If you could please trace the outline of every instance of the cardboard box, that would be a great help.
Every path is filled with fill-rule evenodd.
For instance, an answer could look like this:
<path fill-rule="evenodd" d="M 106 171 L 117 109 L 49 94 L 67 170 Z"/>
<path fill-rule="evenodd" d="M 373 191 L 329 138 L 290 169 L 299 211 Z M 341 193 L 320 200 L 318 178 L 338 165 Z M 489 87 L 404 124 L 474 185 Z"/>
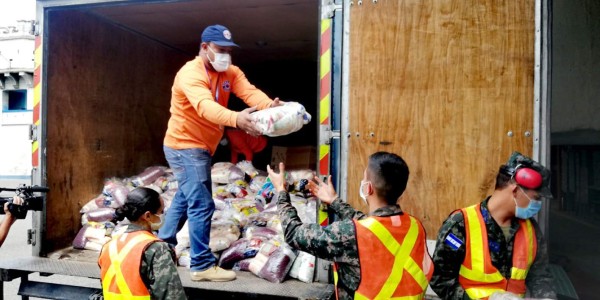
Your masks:
<path fill-rule="evenodd" d="M 317 152 L 316 147 L 312 146 L 286 147 L 277 146 L 273 146 L 271 160 L 271 166 L 276 167 L 279 162 L 284 162 L 285 166 L 287 170 L 308 169 L 315 170 L 317 161 Z"/>

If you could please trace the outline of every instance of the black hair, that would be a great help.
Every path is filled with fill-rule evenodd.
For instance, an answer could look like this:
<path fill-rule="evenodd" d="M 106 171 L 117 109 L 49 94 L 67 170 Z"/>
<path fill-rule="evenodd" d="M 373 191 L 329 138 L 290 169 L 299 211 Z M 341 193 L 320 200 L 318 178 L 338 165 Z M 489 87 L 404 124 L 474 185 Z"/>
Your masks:
<path fill-rule="evenodd" d="M 389 205 L 396 204 L 398 200 L 405 190 L 406 188 L 409 176 L 409 169 L 405 161 L 399 156 L 393 153 L 385 152 L 377 152 L 369 156 L 367 172 L 370 174 L 369 179 L 378 195 L 386 200 Z"/>
<path fill-rule="evenodd" d="M 147 211 L 156 214 L 161 207 L 161 203 L 159 193 L 152 189 L 143 187 L 139 187 L 129 192 L 124 205 L 116 209 L 115 214 L 116 221 L 122 221 L 125 217 L 131 221 L 136 221 Z"/>
<path fill-rule="evenodd" d="M 506 165 L 502 165 L 499 169 L 499 171 L 496 177 L 495 190 L 499 190 L 502 189 L 508 185 L 513 177 L 515 170 Z"/>

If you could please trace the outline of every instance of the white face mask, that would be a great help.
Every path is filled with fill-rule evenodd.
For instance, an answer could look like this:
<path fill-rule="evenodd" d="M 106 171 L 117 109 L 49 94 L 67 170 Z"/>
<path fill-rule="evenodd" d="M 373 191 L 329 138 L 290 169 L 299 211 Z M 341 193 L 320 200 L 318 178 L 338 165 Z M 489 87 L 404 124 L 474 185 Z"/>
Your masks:
<path fill-rule="evenodd" d="M 207 53 L 207 57 L 209 61 L 213 67 L 217 72 L 223 72 L 227 70 L 231 64 L 231 56 L 227 53 L 216 53 L 209 45 L 208 48 L 213 54 L 214 56 L 214 61 L 211 61 Z"/>
<path fill-rule="evenodd" d="M 151 230 L 156 231 L 158 231 L 162 226 L 164 222 L 164 214 L 160 214 L 162 215 L 156 215 L 160 217 L 160 222 L 156 223 L 150 223 L 151 227 Z"/>
<path fill-rule="evenodd" d="M 367 198 L 368 195 L 363 192 L 363 186 L 367 185 L 365 184 L 370 184 L 370 181 L 365 181 L 361 180 L 361 183 L 359 189 L 359 194 L 362 199 L 366 205 L 368 205 Z"/>

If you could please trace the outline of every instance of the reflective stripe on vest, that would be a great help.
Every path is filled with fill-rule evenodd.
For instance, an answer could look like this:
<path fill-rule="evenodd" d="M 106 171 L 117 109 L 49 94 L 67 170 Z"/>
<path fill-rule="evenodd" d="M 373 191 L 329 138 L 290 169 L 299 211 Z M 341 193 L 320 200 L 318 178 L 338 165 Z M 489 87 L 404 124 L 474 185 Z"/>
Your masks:
<path fill-rule="evenodd" d="M 375 295 L 372 299 L 422 299 L 430 278 L 433 272 L 431 260 L 426 247 L 424 230 L 415 218 L 405 214 L 401 216 L 383 217 L 370 217 L 360 221 L 355 221 L 357 232 L 357 238 L 359 250 L 359 256 L 361 267 L 361 283 L 354 295 L 354 299 L 368 299 L 370 295 Z M 383 245 L 394 261 L 383 261 L 386 257 L 374 257 L 372 253 L 365 253 L 367 249 L 373 246 Z M 385 272 L 386 280 L 379 286 L 373 286 L 381 283 L 381 281 L 367 280 L 374 277 L 376 271 L 381 279 L 381 271 Z M 363 241 L 361 235 L 367 235 L 371 233 L 381 242 L 371 241 L 367 238 Z M 382 222 L 390 223 L 391 222 L 388 229 Z M 393 223 L 406 223 L 403 227 Z M 420 263 L 414 260 L 416 254 Z M 407 278 L 403 278 L 404 272 L 408 274 Z M 395 294 L 399 288 L 403 289 L 398 291 L 401 295 Z M 428 271 L 423 271 L 423 264 Z M 396 232 L 395 237 L 390 230 Z M 382 265 L 382 268 L 377 268 L 377 265 Z M 369 243 L 369 246 L 362 243 Z"/>
<path fill-rule="evenodd" d="M 334 261 L 333 266 L 333 277 L 335 289 L 335 293 L 336 299 L 339 299 L 338 288 L 337 290 L 338 284 L 338 275 L 339 277 L 337 270 L 337 265 Z"/>
<path fill-rule="evenodd" d="M 519 244 L 524 246 L 515 247 L 513 251 L 513 263 L 511 271 L 511 278 L 508 283 L 507 291 L 510 291 L 523 297 L 525 296 L 526 288 L 525 281 L 530 267 L 533 263 L 537 250 L 537 241 L 534 228 L 530 220 L 520 220 L 520 228 L 515 235 L 515 245 Z"/>
<path fill-rule="evenodd" d="M 104 246 L 100 258 L 100 263 L 102 270 L 102 286 L 105 299 L 150 299 L 150 295 L 139 273 L 143 252 L 150 243 L 158 239 L 150 233 L 143 231 L 127 233 L 125 241 L 119 241 L 124 235 L 115 237 Z M 129 264 L 137 267 L 137 272 L 133 270 L 122 270 L 122 264 Z M 119 244 L 124 244 L 119 251 Z M 123 272 L 127 273 L 127 280 Z"/>
<path fill-rule="evenodd" d="M 530 220 L 519 220 L 520 224 L 519 230 L 516 232 L 513 250 L 513 266 L 511 270 L 511 278 L 508 280 L 493 266 L 489 252 L 488 235 L 480 208 L 479 204 L 462 209 L 465 222 L 466 244 L 465 242 L 466 252 L 465 258 L 459 272 L 459 281 L 470 298 L 475 299 L 486 298 L 497 291 L 508 291 L 523 296 L 526 294 L 525 281 L 529 268 L 533 262 L 537 248 L 537 243 L 534 230 Z"/>

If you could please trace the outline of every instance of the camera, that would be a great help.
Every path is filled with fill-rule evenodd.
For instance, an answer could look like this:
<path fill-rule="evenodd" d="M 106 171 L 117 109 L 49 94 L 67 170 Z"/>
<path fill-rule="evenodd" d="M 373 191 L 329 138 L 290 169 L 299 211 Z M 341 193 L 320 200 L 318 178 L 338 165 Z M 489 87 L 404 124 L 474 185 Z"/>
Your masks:
<path fill-rule="evenodd" d="M 0 188 L 0 192 L 7 191 L 14 191 L 17 195 L 23 199 L 23 203 L 20 205 L 13 204 L 13 197 L 0 197 L 0 214 L 5 214 L 4 210 L 4 206 L 8 201 L 8 209 L 10 213 L 18 219 L 25 219 L 28 210 L 41 211 L 43 208 L 43 204 L 44 196 L 35 196 L 33 193 L 39 192 L 44 193 L 48 192 L 50 190 L 46 187 L 36 186 L 30 186 L 22 185 L 16 188 Z"/>

